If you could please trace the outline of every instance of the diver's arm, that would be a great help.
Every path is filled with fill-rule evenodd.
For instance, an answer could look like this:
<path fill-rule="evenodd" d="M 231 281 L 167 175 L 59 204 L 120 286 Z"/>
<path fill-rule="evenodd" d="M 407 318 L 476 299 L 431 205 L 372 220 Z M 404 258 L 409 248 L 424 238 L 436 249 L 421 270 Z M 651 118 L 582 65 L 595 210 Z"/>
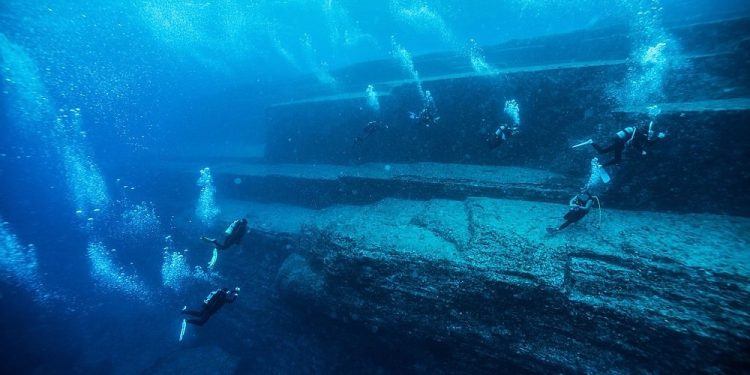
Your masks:
<path fill-rule="evenodd" d="M 576 200 L 577 196 L 573 196 L 570 200 L 569 202 L 569 206 L 572 207 L 577 207 Z"/>
<path fill-rule="evenodd" d="M 226 298 L 226 302 L 229 303 L 231 303 L 235 301 L 238 295 L 238 294 L 229 292 Z"/>
<path fill-rule="evenodd" d="M 589 199 L 586 203 L 583 209 L 587 211 L 592 207 L 593 203 L 593 199 Z"/>

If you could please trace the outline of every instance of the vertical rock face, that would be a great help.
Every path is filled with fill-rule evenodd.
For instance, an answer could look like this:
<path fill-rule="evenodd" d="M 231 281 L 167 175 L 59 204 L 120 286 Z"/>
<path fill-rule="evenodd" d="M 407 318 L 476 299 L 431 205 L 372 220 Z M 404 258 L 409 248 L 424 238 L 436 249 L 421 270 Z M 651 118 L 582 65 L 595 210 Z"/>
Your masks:
<path fill-rule="evenodd" d="M 700 371 L 731 372 L 748 363 L 741 353 L 750 345 L 750 319 L 743 305 L 750 299 L 750 252 L 745 234 L 750 233 L 750 220 L 704 216 L 680 216 L 650 213 L 606 212 L 600 222 L 595 210 L 583 221 L 552 237 L 546 235 L 545 226 L 554 225 L 566 208 L 552 204 L 472 198 L 465 201 L 415 201 L 387 200 L 375 206 L 330 208 L 311 216 L 301 236 L 303 253 L 290 255 L 278 272 L 277 284 L 284 299 L 333 319 L 365 328 L 396 348 L 419 348 L 433 353 L 431 366 L 460 371 L 565 372 L 629 373 L 635 371 L 681 373 Z"/>
<path fill-rule="evenodd" d="M 416 61 L 428 89 L 433 93 L 441 119 L 437 125 L 427 129 L 415 125 L 406 115 L 421 106 L 411 82 L 403 82 L 398 70 L 391 76 L 374 76 L 373 62 L 361 71 L 354 67 L 347 71 L 346 78 L 365 77 L 368 82 L 359 82 L 350 88 L 360 94 L 330 98 L 313 98 L 271 107 L 268 111 L 268 144 L 265 156 L 267 162 L 350 164 L 373 162 L 406 163 L 430 161 L 439 163 L 498 164 L 545 169 L 565 174 L 583 176 L 594 151 L 590 148 L 571 150 L 570 146 L 590 138 L 603 143 L 623 127 L 648 123 L 646 107 L 623 108 L 613 104 L 612 90 L 628 79 L 628 60 L 633 48 L 625 30 L 586 30 L 581 32 L 512 42 L 485 49 L 490 63 L 502 69 L 500 76 L 478 76 L 462 72 L 449 57 L 435 56 Z M 619 208 L 721 213 L 750 216 L 750 196 L 744 193 L 750 182 L 750 159 L 747 152 L 750 141 L 750 128 L 743 125 L 750 120 L 750 62 L 747 58 L 749 17 L 702 24 L 683 25 L 669 30 L 681 46 L 682 55 L 671 57 L 685 66 L 664 76 L 664 98 L 658 104 L 662 110 L 655 123 L 659 131 L 668 131 L 669 137 L 644 156 L 626 151 L 624 163 L 612 173 L 617 184 L 611 191 L 612 202 Z M 494 150 L 487 147 L 486 137 L 508 118 L 502 116 L 503 103 L 510 98 L 518 101 L 522 118 L 521 132 L 510 142 Z M 363 141 L 355 143 L 355 138 L 362 136 L 364 126 L 374 119 L 365 105 L 362 89 L 374 81 L 377 89 L 392 88 L 389 95 L 382 98 L 380 120 L 388 125 Z M 717 194 L 728 199 L 709 201 L 706 196 Z"/>

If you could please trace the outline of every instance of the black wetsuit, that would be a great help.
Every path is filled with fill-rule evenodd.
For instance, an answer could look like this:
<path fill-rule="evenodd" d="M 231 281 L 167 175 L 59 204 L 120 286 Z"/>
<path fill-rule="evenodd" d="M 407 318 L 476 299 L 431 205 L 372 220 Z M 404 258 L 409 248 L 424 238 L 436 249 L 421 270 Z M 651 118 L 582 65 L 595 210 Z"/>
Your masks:
<path fill-rule="evenodd" d="M 227 249 L 232 246 L 240 243 L 247 230 L 247 220 L 245 219 L 235 220 L 232 225 L 232 229 L 229 235 L 227 235 L 222 243 L 215 239 L 203 237 L 204 240 L 213 244 L 216 249 L 223 250 Z"/>
<path fill-rule="evenodd" d="M 388 129 L 388 125 L 379 121 L 375 120 L 376 121 L 370 121 L 363 129 L 362 136 L 355 137 L 355 142 L 361 142 L 368 138 L 377 131 L 383 129 Z"/>
<path fill-rule="evenodd" d="M 507 126 L 503 126 L 499 128 L 486 139 L 488 146 L 491 150 L 498 147 L 509 140 L 511 136 L 515 135 L 515 129 Z"/>
<path fill-rule="evenodd" d="M 204 301 L 200 311 L 192 310 L 183 310 L 182 313 L 188 315 L 197 317 L 185 320 L 191 324 L 201 326 L 207 322 L 211 316 L 217 312 L 224 304 L 233 302 L 237 298 L 238 294 L 234 292 L 230 292 L 227 288 L 218 289 L 209 294 Z"/>
<path fill-rule="evenodd" d="M 577 195 L 571 203 L 575 204 L 566 214 L 564 217 L 565 221 L 557 230 L 561 230 L 574 223 L 580 220 L 588 214 L 593 203 L 592 197 L 589 195 L 584 193 L 586 197 L 582 198 L 581 194 Z"/>
<path fill-rule="evenodd" d="M 434 107 L 434 104 L 428 104 L 414 117 L 415 121 L 420 125 L 427 127 L 437 124 L 437 123 L 440 118 L 437 114 L 437 108 Z"/>
<path fill-rule="evenodd" d="M 628 127 L 614 134 L 611 140 L 611 144 L 607 147 L 603 147 L 596 143 L 592 143 L 592 147 L 594 147 L 599 154 L 605 154 L 610 152 L 614 152 L 614 156 L 613 159 L 601 165 L 603 166 L 608 166 L 619 163 L 622 159 L 622 153 L 626 146 L 632 146 L 639 152 L 644 151 L 644 147 L 649 143 L 648 136 L 648 128 L 640 127 L 641 128 L 632 127 Z"/>

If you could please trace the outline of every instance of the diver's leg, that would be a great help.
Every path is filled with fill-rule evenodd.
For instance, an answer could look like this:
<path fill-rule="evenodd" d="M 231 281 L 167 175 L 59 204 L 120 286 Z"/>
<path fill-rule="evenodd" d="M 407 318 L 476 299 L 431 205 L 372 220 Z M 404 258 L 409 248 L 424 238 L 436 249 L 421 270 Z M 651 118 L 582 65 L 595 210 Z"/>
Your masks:
<path fill-rule="evenodd" d="M 600 165 L 603 167 L 605 167 L 613 165 L 619 163 L 619 160 L 616 158 L 612 158 L 614 159 L 610 160 L 603 164 Z"/>
<path fill-rule="evenodd" d="M 613 158 L 614 163 L 612 164 L 617 164 L 621 161 L 622 157 L 622 152 L 624 148 L 624 144 L 620 143 L 618 143 L 614 150 L 614 160 Z"/>
<path fill-rule="evenodd" d="M 231 243 L 229 239 L 230 238 L 225 238 L 224 241 L 224 243 L 220 243 L 217 241 L 214 242 L 215 246 L 218 250 L 225 250 L 231 247 Z"/>
<path fill-rule="evenodd" d="M 612 144 L 604 148 L 602 148 L 599 144 L 595 143 L 591 143 L 592 147 L 600 154 L 604 154 L 612 151 L 614 146 L 614 144 Z"/>
<path fill-rule="evenodd" d="M 212 238 L 205 237 L 201 237 L 201 241 L 202 240 L 205 242 L 211 243 L 214 247 L 218 248 L 219 246 L 219 244 L 217 240 Z"/>
<path fill-rule="evenodd" d="M 564 229 L 574 222 L 576 222 L 573 220 L 567 220 L 561 225 L 560 226 L 557 230 L 559 231 Z"/>
<path fill-rule="evenodd" d="M 204 310 L 199 311 L 195 310 L 189 310 L 186 308 L 184 308 L 181 313 L 187 315 L 194 316 L 198 317 L 202 315 Z"/>
<path fill-rule="evenodd" d="M 187 322 L 188 323 L 195 325 L 200 326 L 204 325 L 207 321 L 209 317 L 204 315 L 199 318 L 195 319 L 188 319 Z"/>
<path fill-rule="evenodd" d="M 187 320 L 187 322 L 195 325 L 202 326 L 208 321 L 212 314 L 209 310 L 210 310 L 209 306 L 205 305 L 203 309 L 200 313 L 197 318 Z"/>
<path fill-rule="evenodd" d="M 614 158 L 601 165 L 603 167 L 611 166 L 612 165 L 619 164 L 622 159 L 622 152 L 624 148 L 624 143 L 620 142 L 614 144 L 610 147 L 614 150 Z"/>
<path fill-rule="evenodd" d="M 184 309 L 183 307 L 182 313 L 187 315 L 199 317 L 205 315 L 208 308 L 207 304 L 203 303 L 200 308 L 200 310 L 189 310 L 185 307 Z"/>

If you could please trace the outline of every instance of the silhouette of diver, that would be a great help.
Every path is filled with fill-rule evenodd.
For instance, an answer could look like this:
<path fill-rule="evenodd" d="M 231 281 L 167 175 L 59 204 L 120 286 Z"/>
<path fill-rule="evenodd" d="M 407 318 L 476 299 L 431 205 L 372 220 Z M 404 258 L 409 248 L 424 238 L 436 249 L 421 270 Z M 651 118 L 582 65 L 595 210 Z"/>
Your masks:
<path fill-rule="evenodd" d="M 372 135 L 377 131 L 384 129 L 388 129 L 389 127 L 388 125 L 380 121 L 375 120 L 369 122 L 364 127 L 361 136 L 356 136 L 354 142 L 359 143 L 370 137 Z"/>
<path fill-rule="evenodd" d="M 514 126 L 510 126 L 503 123 L 500 127 L 486 139 L 488 146 L 491 150 L 498 147 L 509 140 L 512 136 L 517 135 L 519 131 L 518 127 Z"/>
<path fill-rule="evenodd" d="M 569 211 L 565 214 L 564 218 L 566 221 L 557 228 L 547 228 L 547 233 L 553 234 L 562 230 L 568 226 L 580 220 L 588 214 L 593 204 L 593 196 L 588 191 L 584 191 L 576 195 L 569 201 Z"/>
<path fill-rule="evenodd" d="M 419 113 L 409 112 L 409 118 L 414 121 L 418 124 L 425 127 L 431 127 L 432 125 L 436 125 L 440 118 L 438 115 L 437 108 L 435 104 L 434 100 L 429 90 L 424 91 L 423 106 Z"/>
<path fill-rule="evenodd" d="M 187 306 L 183 307 L 182 314 L 192 316 L 197 318 L 186 319 L 186 322 L 194 325 L 201 326 L 205 324 L 209 319 L 213 315 L 226 303 L 233 303 L 237 297 L 241 288 L 237 287 L 232 291 L 226 288 L 217 289 L 209 294 L 203 302 L 201 309 L 199 311 L 193 310 L 187 310 Z"/>
<path fill-rule="evenodd" d="M 427 105 L 417 114 L 413 112 L 409 112 L 409 117 L 418 124 L 425 127 L 430 127 L 438 122 L 441 118 L 437 114 L 437 109 L 431 105 Z"/>
<path fill-rule="evenodd" d="M 225 231 L 226 236 L 222 244 L 216 239 L 205 237 L 201 237 L 201 241 L 202 240 L 213 244 L 216 249 L 221 250 L 225 250 L 234 245 L 238 245 L 247 231 L 247 219 L 243 218 L 234 221 Z"/>
<path fill-rule="evenodd" d="M 611 142 L 609 146 L 603 147 L 591 140 L 586 141 L 582 144 L 590 144 L 600 155 L 612 152 L 614 153 L 614 158 L 601 166 L 608 166 L 621 163 L 622 157 L 622 153 L 626 147 L 631 146 L 637 150 L 640 154 L 645 155 L 647 154 L 646 148 L 660 140 L 664 139 L 668 135 L 664 132 L 656 133 L 653 129 L 653 121 L 647 126 L 631 127 L 627 127 L 619 131 L 611 138 Z"/>

